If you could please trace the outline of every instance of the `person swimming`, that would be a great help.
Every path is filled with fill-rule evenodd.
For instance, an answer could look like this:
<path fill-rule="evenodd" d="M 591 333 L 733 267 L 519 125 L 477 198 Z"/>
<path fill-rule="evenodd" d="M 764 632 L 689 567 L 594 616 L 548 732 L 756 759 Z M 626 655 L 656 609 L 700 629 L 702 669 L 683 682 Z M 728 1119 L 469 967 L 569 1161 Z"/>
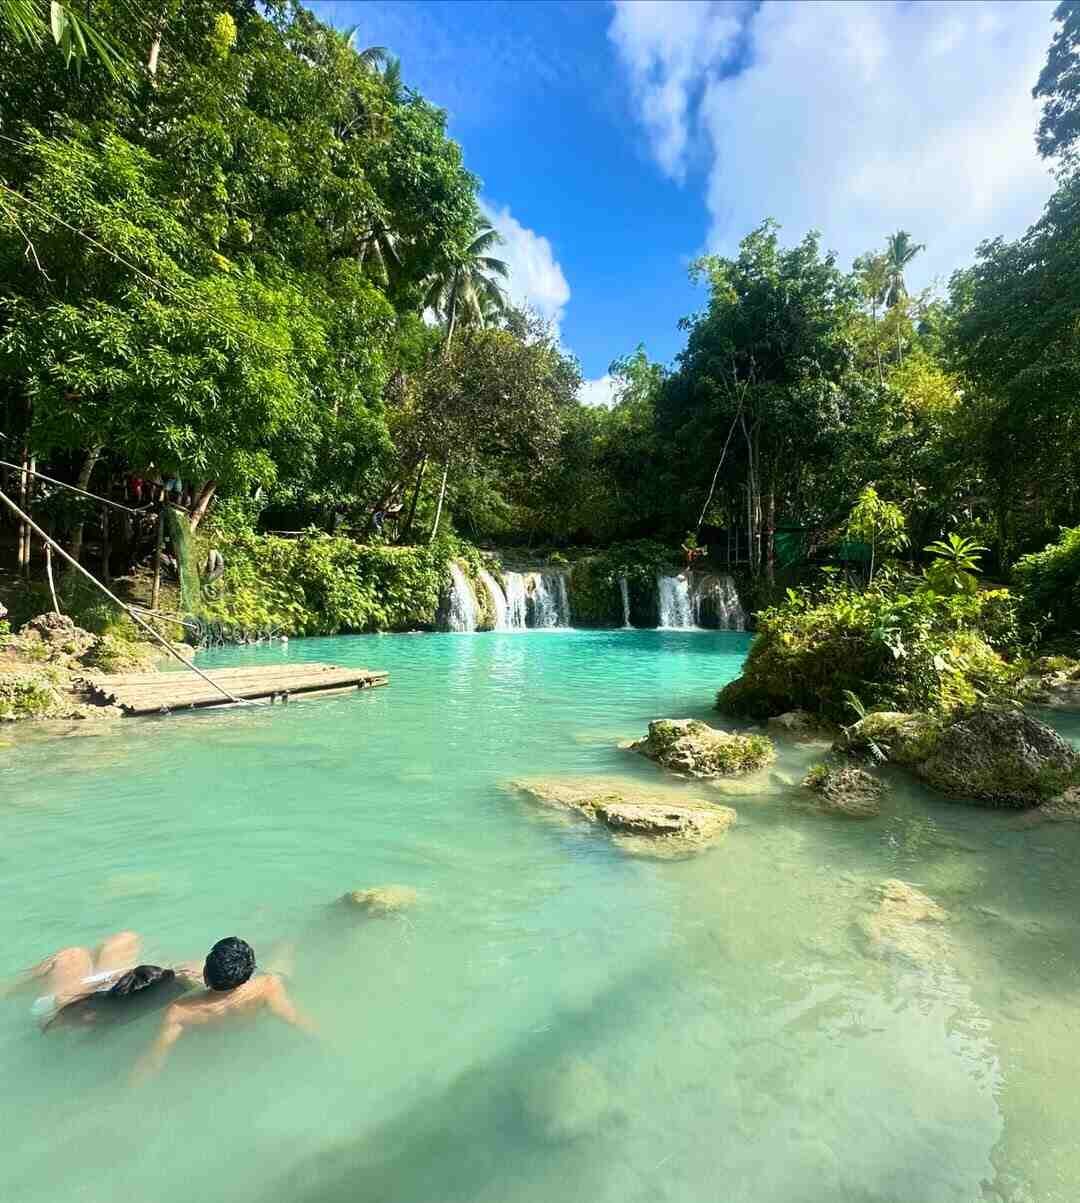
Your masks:
<path fill-rule="evenodd" d="M 136 1079 L 141 1079 L 160 1070 L 173 1047 L 189 1028 L 213 1023 L 230 1016 L 267 1010 L 285 1022 L 311 1033 L 316 1030 L 310 1020 L 299 1012 L 287 993 L 281 975 L 274 973 L 256 973 L 255 952 L 247 942 L 234 936 L 219 940 L 211 949 L 202 968 L 205 990 L 177 1000 L 169 1006 L 157 1038 L 135 1069 Z"/>

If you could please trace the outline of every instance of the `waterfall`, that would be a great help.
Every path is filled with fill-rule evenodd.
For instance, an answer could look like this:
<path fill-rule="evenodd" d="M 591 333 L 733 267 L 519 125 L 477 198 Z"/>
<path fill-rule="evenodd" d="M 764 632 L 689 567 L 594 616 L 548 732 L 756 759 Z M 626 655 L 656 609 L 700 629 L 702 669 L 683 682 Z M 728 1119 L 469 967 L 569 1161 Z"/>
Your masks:
<path fill-rule="evenodd" d="M 694 615 L 691 599 L 689 582 L 685 573 L 677 576 L 657 576 L 659 610 L 658 627 L 668 629 L 689 629 L 694 627 Z"/>
<path fill-rule="evenodd" d="M 630 619 L 630 605 L 628 583 L 626 576 L 619 577 L 619 585 L 622 603 L 623 621 L 623 628 L 628 629 L 632 627 Z"/>
<path fill-rule="evenodd" d="M 480 569 L 479 576 L 490 597 L 495 616 L 494 630 L 503 631 L 510 629 L 509 610 L 507 598 L 497 580 L 485 569 Z"/>
<path fill-rule="evenodd" d="M 505 595 L 507 607 L 507 629 L 517 630 L 526 628 L 527 604 L 525 579 L 522 574 L 515 572 L 504 572 L 503 577 L 505 585 Z"/>
<path fill-rule="evenodd" d="M 733 577 L 729 574 L 705 576 L 693 590 L 693 602 L 694 618 L 697 625 L 718 629 L 743 631 L 746 627 L 746 614 L 741 604 Z"/>
<path fill-rule="evenodd" d="M 568 589 L 565 574 L 560 572 L 531 572 L 524 575 L 528 624 L 532 628 L 551 628 L 566 627 L 570 625 L 570 615 Z"/>
<path fill-rule="evenodd" d="M 447 618 L 447 629 L 456 632 L 471 632 L 476 630 L 476 603 L 471 584 L 458 563 L 453 560 L 449 566 L 452 582 L 449 598 L 449 610 Z"/>

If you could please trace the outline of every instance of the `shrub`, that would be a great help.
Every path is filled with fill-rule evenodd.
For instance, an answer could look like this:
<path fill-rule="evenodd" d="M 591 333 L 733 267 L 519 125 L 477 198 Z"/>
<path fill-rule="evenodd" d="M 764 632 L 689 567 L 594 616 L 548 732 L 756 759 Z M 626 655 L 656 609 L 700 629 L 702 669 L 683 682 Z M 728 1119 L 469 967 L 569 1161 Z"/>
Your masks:
<path fill-rule="evenodd" d="M 859 697 L 868 709 L 913 710 L 943 714 L 984 699 L 1010 695 L 1020 675 L 1019 667 L 1008 663 L 1000 653 L 1016 651 L 1015 634 L 1019 628 L 1013 601 L 1004 590 L 944 597 L 924 588 L 905 593 L 897 588 L 859 591 L 848 586 L 832 585 L 817 593 L 791 590 L 783 604 L 761 612 L 757 634 L 741 676 L 720 691 L 716 704 L 725 712 L 761 719 L 793 709 L 804 709 L 838 722 L 852 718 L 847 692 Z"/>
<path fill-rule="evenodd" d="M 229 530 L 215 529 L 207 536 L 225 557 L 225 573 L 219 582 L 208 590 L 204 602 L 204 617 L 247 631 L 275 630 L 290 635 L 325 635 L 345 631 L 364 632 L 431 627 L 448 574 L 448 561 L 459 549 L 445 540 L 430 548 L 366 545 L 313 530 L 295 539 L 259 535 L 241 527 Z"/>
<path fill-rule="evenodd" d="M 1034 622 L 1048 622 L 1051 631 L 1060 632 L 1080 628 L 1080 526 L 1063 529 L 1059 540 L 1046 546 L 1042 551 L 1021 557 L 1013 569 L 1013 578 L 1023 602 L 1025 617 Z"/>

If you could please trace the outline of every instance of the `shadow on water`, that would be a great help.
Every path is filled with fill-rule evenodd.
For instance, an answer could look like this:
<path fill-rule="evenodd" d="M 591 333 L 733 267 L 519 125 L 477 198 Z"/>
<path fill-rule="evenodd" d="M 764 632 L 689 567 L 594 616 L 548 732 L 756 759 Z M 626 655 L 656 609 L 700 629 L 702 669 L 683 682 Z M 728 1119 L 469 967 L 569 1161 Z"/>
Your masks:
<path fill-rule="evenodd" d="M 613 1024 L 620 1028 L 641 1018 L 669 967 L 656 957 L 606 989 L 587 1009 L 568 1010 L 543 1030 L 520 1039 L 501 1054 L 468 1069 L 437 1094 L 422 1098 L 389 1120 L 300 1162 L 262 1197 L 286 1203 L 342 1203 L 359 1199 L 392 1203 L 474 1203 L 478 1200 L 584 1198 L 600 1196 L 599 1177 L 611 1170 L 595 1139 L 601 1131 L 614 1136 L 626 1120 L 600 1066 L 589 1057 L 611 1034 Z"/>

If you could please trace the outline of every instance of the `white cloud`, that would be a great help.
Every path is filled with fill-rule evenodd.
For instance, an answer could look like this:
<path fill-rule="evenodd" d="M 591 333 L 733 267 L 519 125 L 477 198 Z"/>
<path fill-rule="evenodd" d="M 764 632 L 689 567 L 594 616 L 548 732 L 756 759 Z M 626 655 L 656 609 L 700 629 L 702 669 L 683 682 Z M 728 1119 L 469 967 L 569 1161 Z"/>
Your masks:
<path fill-rule="evenodd" d="M 705 70 L 719 66 L 733 50 L 740 30 L 739 5 L 699 3 L 695 0 L 626 0 L 617 2 L 609 33 L 629 71 L 634 92 L 657 161 L 668 176 L 681 181 L 684 177 L 690 137 L 691 106 L 701 86 Z"/>
<path fill-rule="evenodd" d="M 872 2 L 766 3 L 756 10 L 702 3 L 688 15 L 681 6 L 618 1 L 610 32 L 624 61 L 657 162 L 665 172 L 679 176 L 693 138 L 705 138 L 709 159 L 706 188 L 711 248 L 730 253 L 743 235 L 766 215 L 778 218 L 789 241 L 816 227 L 847 268 L 855 255 L 883 243 L 886 234 L 902 226 L 929 249 L 913 265 L 910 282 L 919 286 L 970 261 L 977 241 L 998 234 L 1014 236 L 1036 218 L 1053 182 L 1033 149 L 1038 107 L 1030 94 L 1052 37 L 1052 0 L 978 0 L 913 5 L 899 0 Z M 714 31 L 739 19 L 746 66 L 731 72 L 731 42 Z M 666 127 L 656 119 L 666 95 L 675 96 Z"/>
<path fill-rule="evenodd" d="M 554 324 L 556 335 L 571 293 L 567 280 L 547 238 L 524 226 L 513 216 L 508 207 L 500 207 L 488 202 L 482 202 L 482 210 L 502 237 L 504 243 L 491 253 L 506 262 L 510 270 L 510 280 L 504 284 L 512 302 L 518 305 L 528 305 Z"/>
<path fill-rule="evenodd" d="M 617 382 L 609 373 L 602 377 L 583 381 L 577 395 L 580 402 L 587 406 L 601 406 L 609 408 L 615 403 Z"/>

